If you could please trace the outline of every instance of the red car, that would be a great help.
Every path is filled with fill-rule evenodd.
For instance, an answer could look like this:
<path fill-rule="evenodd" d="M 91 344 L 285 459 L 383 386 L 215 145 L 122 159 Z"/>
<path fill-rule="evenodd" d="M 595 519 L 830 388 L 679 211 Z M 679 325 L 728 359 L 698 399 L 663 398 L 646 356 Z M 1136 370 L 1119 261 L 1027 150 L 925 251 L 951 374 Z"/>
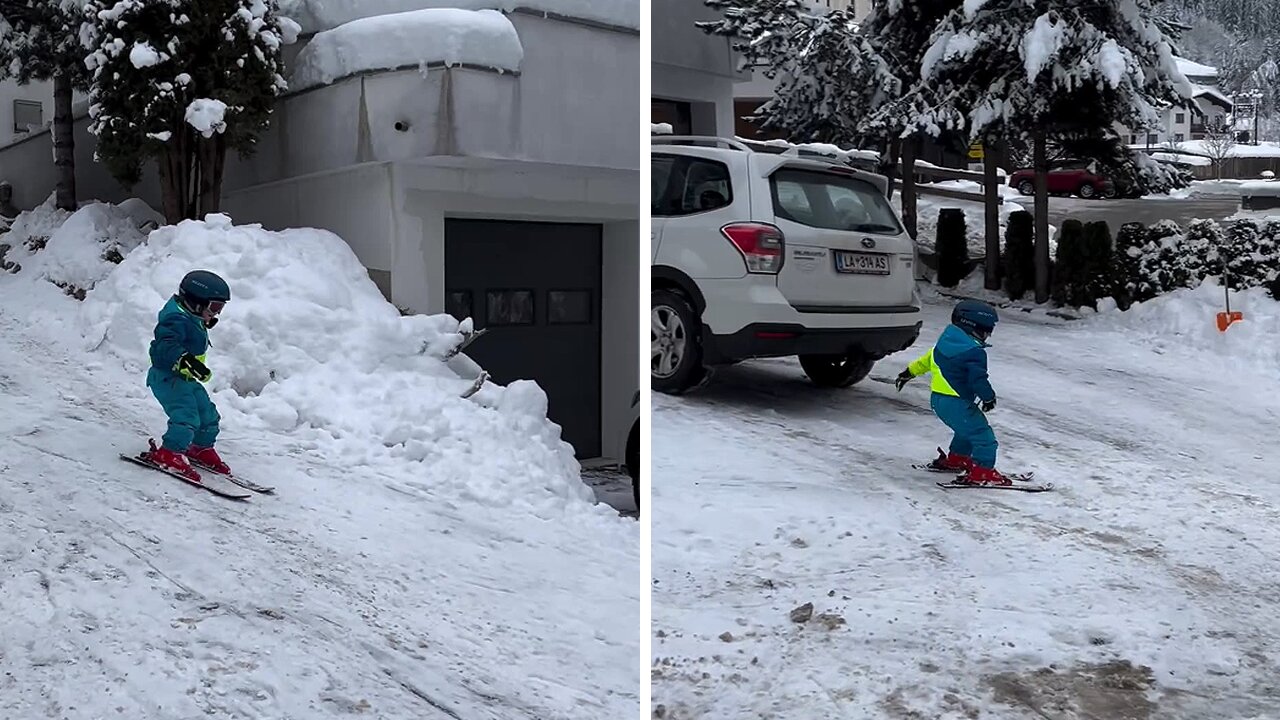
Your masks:
<path fill-rule="evenodd" d="M 1098 197 L 1113 198 L 1117 193 L 1114 184 L 1107 178 L 1093 172 L 1090 168 L 1091 163 L 1078 160 L 1065 160 L 1052 163 L 1048 176 L 1048 190 L 1050 194 L 1070 195 L 1075 194 L 1087 199 Z M 1023 195 L 1029 196 L 1034 194 L 1035 182 L 1033 169 L 1020 169 L 1009 175 L 1009 186 L 1015 188 Z"/>

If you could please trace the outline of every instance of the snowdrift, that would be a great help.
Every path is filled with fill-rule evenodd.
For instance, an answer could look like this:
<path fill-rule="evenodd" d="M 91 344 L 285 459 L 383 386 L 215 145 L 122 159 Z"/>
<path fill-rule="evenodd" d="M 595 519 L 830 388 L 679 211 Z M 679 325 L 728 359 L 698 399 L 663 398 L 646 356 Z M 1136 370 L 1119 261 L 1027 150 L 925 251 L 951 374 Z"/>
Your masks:
<path fill-rule="evenodd" d="M 1231 310 L 1241 311 L 1245 319 L 1220 334 L 1215 323 L 1216 314 L 1226 309 L 1223 287 L 1213 279 L 1206 279 L 1197 289 L 1181 289 L 1136 305 L 1123 312 L 1113 308 L 1089 318 L 1087 322 L 1140 337 L 1161 348 L 1180 353 L 1202 353 L 1221 358 L 1224 362 L 1272 373 L 1280 363 L 1280 303 L 1270 297 L 1263 288 L 1231 292 Z"/>
<path fill-rule="evenodd" d="M 390 475 L 402 475 L 405 463 L 420 463 L 428 492 L 453 499 L 468 499 L 495 508 L 522 508 L 548 520 L 569 514 L 613 515 L 612 510 L 594 505 L 594 493 L 582 482 L 572 448 L 560 439 L 559 427 L 547 419 L 547 395 L 532 381 L 517 381 L 504 388 L 491 383 L 469 400 L 459 397 L 481 370 L 463 354 L 446 364 L 436 357 L 461 339 L 458 322 L 448 315 L 405 317 L 383 297 L 349 247 L 333 233 L 309 229 L 270 232 L 257 225 L 234 226 L 227 216 L 216 215 L 143 234 L 150 214 L 136 206 L 89 205 L 72 215 L 46 207 L 21 215 L 3 241 L 24 248 L 32 237 L 50 237 L 44 250 L 18 253 L 29 280 L 73 281 L 89 291 L 75 314 L 61 308 L 37 312 L 36 321 L 81 339 L 83 351 L 105 357 L 137 377 L 139 395 L 144 393 L 149 348 L 157 313 L 189 270 L 210 269 L 227 279 L 234 296 L 210 336 L 209 365 L 215 374 L 208 388 L 222 416 L 223 436 L 274 431 L 351 468 L 396 465 Z M 117 264 L 100 259 L 104 247 L 114 248 L 125 257 Z"/>

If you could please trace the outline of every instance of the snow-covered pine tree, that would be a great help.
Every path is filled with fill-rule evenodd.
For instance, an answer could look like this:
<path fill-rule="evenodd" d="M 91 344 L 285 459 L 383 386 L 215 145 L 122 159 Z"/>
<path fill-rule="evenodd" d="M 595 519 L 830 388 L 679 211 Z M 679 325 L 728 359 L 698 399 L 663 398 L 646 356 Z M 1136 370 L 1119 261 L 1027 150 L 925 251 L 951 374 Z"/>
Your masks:
<path fill-rule="evenodd" d="M 826 14 L 810 11 L 801 0 L 705 0 L 707 5 L 724 13 L 723 20 L 697 23 L 698 27 L 709 34 L 730 36 L 734 49 L 741 54 L 740 67 L 758 69 L 765 77 L 776 81 L 775 95 L 750 116 L 766 129 L 780 130 L 793 142 L 821 142 L 847 147 L 867 147 L 866 121 L 875 110 L 901 93 L 901 83 L 860 32 L 850 11 L 838 10 Z"/>
<path fill-rule="evenodd" d="M 201 217 L 219 208 L 226 152 L 231 148 L 246 156 L 252 152 L 259 133 L 267 126 L 275 99 L 287 87 L 282 75 L 281 46 L 295 42 L 300 26 L 278 13 L 278 0 L 90 0 L 82 36 L 89 55 L 92 132 L 98 139 L 97 157 L 106 163 L 115 177 L 130 186 L 138 181 L 146 161 L 157 160 L 166 219 L 172 223 Z"/>
<path fill-rule="evenodd" d="M 1048 236 L 1045 143 L 1052 133 L 1074 128 L 1092 128 L 1108 132 L 1116 123 L 1129 127 L 1148 127 L 1158 123 L 1161 110 L 1173 104 L 1185 104 L 1192 90 L 1174 63 L 1172 42 L 1152 12 L 1154 0 L 964 0 L 963 6 L 949 13 L 935 30 L 923 58 L 920 85 L 912 89 L 931 103 L 911 121 L 917 128 L 935 135 L 946 129 L 963 130 L 972 138 L 990 134 L 1031 137 L 1037 150 L 1036 236 L 1037 252 L 1036 301 L 1045 302 L 1049 294 Z"/>
<path fill-rule="evenodd" d="M 22 84 L 51 81 L 54 85 L 53 149 L 57 176 L 55 203 L 59 209 L 73 211 L 77 209 L 74 150 L 73 107 L 74 91 L 87 89 L 88 74 L 84 62 L 86 52 L 81 45 L 79 36 L 85 0 L 0 0 L 0 80 L 12 79 Z"/>

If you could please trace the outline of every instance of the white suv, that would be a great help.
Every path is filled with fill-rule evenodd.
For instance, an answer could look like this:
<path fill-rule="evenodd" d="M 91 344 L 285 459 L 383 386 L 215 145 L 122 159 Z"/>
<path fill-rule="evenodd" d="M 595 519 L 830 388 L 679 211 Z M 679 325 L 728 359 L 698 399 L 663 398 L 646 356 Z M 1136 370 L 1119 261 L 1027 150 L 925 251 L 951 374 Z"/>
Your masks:
<path fill-rule="evenodd" d="M 802 156 L 795 150 L 712 137 L 655 136 L 652 151 L 651 383 L 654 390 L 677 394 L 703 383 L 709 367 L 754 358 L 797 355 L 807 376 L 819 386 L 847 387 L 866 377 L 877 360 L 913 345 L 921 329 L 920 300 L 915 284 L 916 247 L 885 196 L 887 179 L 825 158 Z"/>

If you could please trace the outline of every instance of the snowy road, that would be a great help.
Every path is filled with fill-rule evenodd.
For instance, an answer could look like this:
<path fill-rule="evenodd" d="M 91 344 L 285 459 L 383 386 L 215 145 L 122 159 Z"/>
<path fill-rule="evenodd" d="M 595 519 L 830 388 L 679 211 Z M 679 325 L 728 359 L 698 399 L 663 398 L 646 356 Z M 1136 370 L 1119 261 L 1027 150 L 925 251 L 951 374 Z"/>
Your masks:
<path fill-rule="evenodd" d="M 430 476 L 387 474 L 388 467 L 357 467 L 274 434 L 224 432 L 223 453 L 245 473 L 277 487 L 280 494 L 235 504 L 115 459 L 164 425 L 140 380 L 37 336 L 0 303 L 0 670 L 0 718 L 88 718 L 123 717 L 174 720 L 201 717 L 304 720 L 353 716 L 419 720 L 623 717 L 638 707 L 635 628 L 638 624 L 634 537 L 625 520 L 600 523 L 590 562 L 583 562 L 583 536 L 562 525 L 432 495 Z M 571 561 L 573 573 L 548 570 Z"/>
<path fill-rule="evenodd" d="M 1272 718 L 1280 716 L 1280 572 L 1280 474 L 1275 440 L 1280 421 L 1280 380 L 1223 365 L 1170 342 L 1162 349 L 1114 330 L 1006 314 L 992 341 L 991 374 L 1001 403 L 992 415 L 1006 471 L 1032 470 L 1058 488 L 1045 494 L 939 490 L 935 476 L 909 469 L 948 438 L 928 408 L 928 382 L 919 379 L 897 394 L 891 378 L 938 336 L 951 306 L 932 305 L 918 346 L 878 364 L 870 379 L 841 393 L 812 388 L 792 361 L 759 361 L 721 372 L 703 392 L 682 398 L 654 395 L 653 442 L 654 704 L 665 718 L 732 717 L 775 718 Z M 803 624 L 788 619 L 791 610 L 813 602 L 813 617 Z"/>

